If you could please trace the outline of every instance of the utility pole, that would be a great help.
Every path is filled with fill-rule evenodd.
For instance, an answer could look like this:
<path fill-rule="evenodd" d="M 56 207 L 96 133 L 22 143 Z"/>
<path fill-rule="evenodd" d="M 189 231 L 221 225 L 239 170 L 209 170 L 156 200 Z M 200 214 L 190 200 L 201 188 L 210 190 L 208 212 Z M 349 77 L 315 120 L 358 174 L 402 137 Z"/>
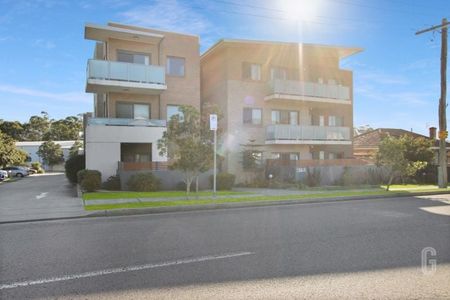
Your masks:
<path fill-rule="evenodd" d="M 439 153 L 438 182 L 439 188 L 447 188 L 447 160 L 446 139 L 448 135 L 447 129 L 446 114 L 446 81 L 447 59 L 447 43 L 448 27 L 450 23 L 443 17 L 441 25 L 432 26 L 432 27 L 416 32 L 416 36 L 417 35 L 427 32 L 436 30 L 441 28 L 441 93 L 439 103 Z"/>

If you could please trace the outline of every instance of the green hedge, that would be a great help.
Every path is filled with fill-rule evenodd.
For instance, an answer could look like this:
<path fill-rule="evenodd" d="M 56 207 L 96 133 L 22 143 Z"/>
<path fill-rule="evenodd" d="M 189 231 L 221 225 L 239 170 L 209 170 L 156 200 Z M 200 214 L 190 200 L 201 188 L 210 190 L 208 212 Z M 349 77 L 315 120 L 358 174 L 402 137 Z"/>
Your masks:
<path fill-rule="evenodd" d="M 83 191 L 92 192 L 93 192 L 101 188 L 101 172 L 97 170 L 80 170 L 77 174 L 77 178 L 80 185 Z"/>
<path fill-rule="evenodd" d="M 85 169 L 85 156 L 83 155 L 76 155 L 71 157 L 66 161 L 65 166 L 65 173 L 67 178 L 70 182 L 74 184 L 79 183 L 77 179 L 77 173 L 81 170 Z"/>
<path fill-rule="evenodd" d="M 120 177 L 118 176 L 111 176 L 102 184 L 102 188 L 107 190 L 116 191 L 120 191 L 121 189 L 121 184 Z"/>
<path fill-rule="evenodd" d="M 216 181 L 216 186 L 217 190 L 231 190 L 234 184 L 235 180 L 235 175 L 229 173 L 223 172 L 217 174 Z M 213 176 L 212 174 L 209 178 L 210 179 L 210 183 L 211 189 L 213 186 Z"/>
<path fill-rule="evenodd" d="M 147 192 L 156 191 L 160 190 L 161 186 L 161 180 L 155 176 L 152 172 L 149 172 L 145 173 L 138 173 L 131 176 L 127 183 L 128 189 L 132 191 L 139 191 Z"/>

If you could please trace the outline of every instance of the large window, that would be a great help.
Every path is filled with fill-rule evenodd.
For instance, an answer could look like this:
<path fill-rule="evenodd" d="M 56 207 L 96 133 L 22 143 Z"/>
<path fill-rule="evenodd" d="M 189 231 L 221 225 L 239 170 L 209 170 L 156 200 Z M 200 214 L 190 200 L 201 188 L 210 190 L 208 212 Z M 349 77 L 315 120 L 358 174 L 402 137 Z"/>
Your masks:
<path fill-rule="evenodd" d="M 118 61 L 132 63 L 150 65 L 151 63 L 150 55 L 148 54 L 136 53 L 122 50 L 118 50 Z"/>
<path fill-rule="evenodd" d="M 171 121 L 169 120 L 173 117 L 172 116 L 176 115 L 180 116 L 180 120 L 184 119 L 183 118 L 183 114 L 180 110 L 180 106 L 176 105 L 167 105 L 167 121 Z"/>
<path fill-rule="evenodd" d="M 246 63 L 243 63 L 243 71 L 242 73 L 243 79 L 253 80 L 257 81 L 261 80 L 261 66 L 260 64 L 256 64 L 248 63 L 244 62 Z"/>
<path fill-rule="evenodd" d="M 343 117 L 337 116 L 329 116 L 328 119 L 328 126 L 343 126 Z"/>
<path fill-rule="evenodd" d="M 168 56 L 167 58 L 166 65 L 166 70 L 168 75 L 173 76 L 183 77 L 185 74 L 185 58 Z"/>
<path fill-rule="evenodd" d="M 120 102 L 116 104 L 116 116 L 117 118 L 138 119 L 150 119 L 150 105 L 148 104 L 132 103 L 128 103 Z"/>
<path fill-rule="evenodd" d="M 286 68 L 276 67 L 272 67 L 270 71 L 270 76 L 271 80 L 279 79 L 280 80 L 287 80 L 287 70 Z"/>
<path fill-rule="evenodd" d="M 148 162 L 152 161 L 152 143 L 121 143 L 121 162 Z"/>
<path fill-rule="evenodd" d="M 243 123 L 246 124 L 261 125 L 262 123 L 262 109 L 258 108 L 244 108 L 243 113 Z"/>
<path fill-rule="evenodd" d="M 298 125 L 298 113 L 297 111 L 277 110 L 272 110 L 271 116 L 272 120 L 272 124 L 281 124 Z"/>

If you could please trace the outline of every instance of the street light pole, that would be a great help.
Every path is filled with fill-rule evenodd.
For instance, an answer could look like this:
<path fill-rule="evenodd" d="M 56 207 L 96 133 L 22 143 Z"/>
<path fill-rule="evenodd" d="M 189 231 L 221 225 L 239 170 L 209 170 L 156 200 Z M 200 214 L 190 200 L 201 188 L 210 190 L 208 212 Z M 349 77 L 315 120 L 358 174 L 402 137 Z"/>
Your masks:
<path fill-rule="evenodd" d="M 447 57 L 447 43 L 448 27 L 449 23 L 446 18 L 443 18 L 441 25 L 432 26 L 432 27 L 416 32 L 416 36 L 417 35 L 427 32 L 436 30 L 441 28 L 441 93 L 439 101 L 439 150 L 438 157 L 439 161 L 438 174 L 438 182 L 439 188 L 447 188 L 448 179 L 447 176 L 447 162 L 446 139 L 448 135 L 447 129 L 446 114 L 446 79 Z"/>

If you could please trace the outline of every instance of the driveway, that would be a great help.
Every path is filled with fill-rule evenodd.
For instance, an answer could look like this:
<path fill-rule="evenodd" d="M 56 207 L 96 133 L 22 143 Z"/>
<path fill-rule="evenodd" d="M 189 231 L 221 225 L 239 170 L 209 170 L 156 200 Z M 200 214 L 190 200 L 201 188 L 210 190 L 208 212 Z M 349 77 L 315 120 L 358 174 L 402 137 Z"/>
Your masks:
<path fill-rule="evenodd" d="M 14 182 L 0 184 L 0 222 L 5 222 L 54 218 L 82 216 L 87 214 L 84 210 L 81 200 L 76 197 L 76 192 L 67 180 L 63 173 L 50 173 L 44 174 L 34 175 L 23 178 Z"/>

